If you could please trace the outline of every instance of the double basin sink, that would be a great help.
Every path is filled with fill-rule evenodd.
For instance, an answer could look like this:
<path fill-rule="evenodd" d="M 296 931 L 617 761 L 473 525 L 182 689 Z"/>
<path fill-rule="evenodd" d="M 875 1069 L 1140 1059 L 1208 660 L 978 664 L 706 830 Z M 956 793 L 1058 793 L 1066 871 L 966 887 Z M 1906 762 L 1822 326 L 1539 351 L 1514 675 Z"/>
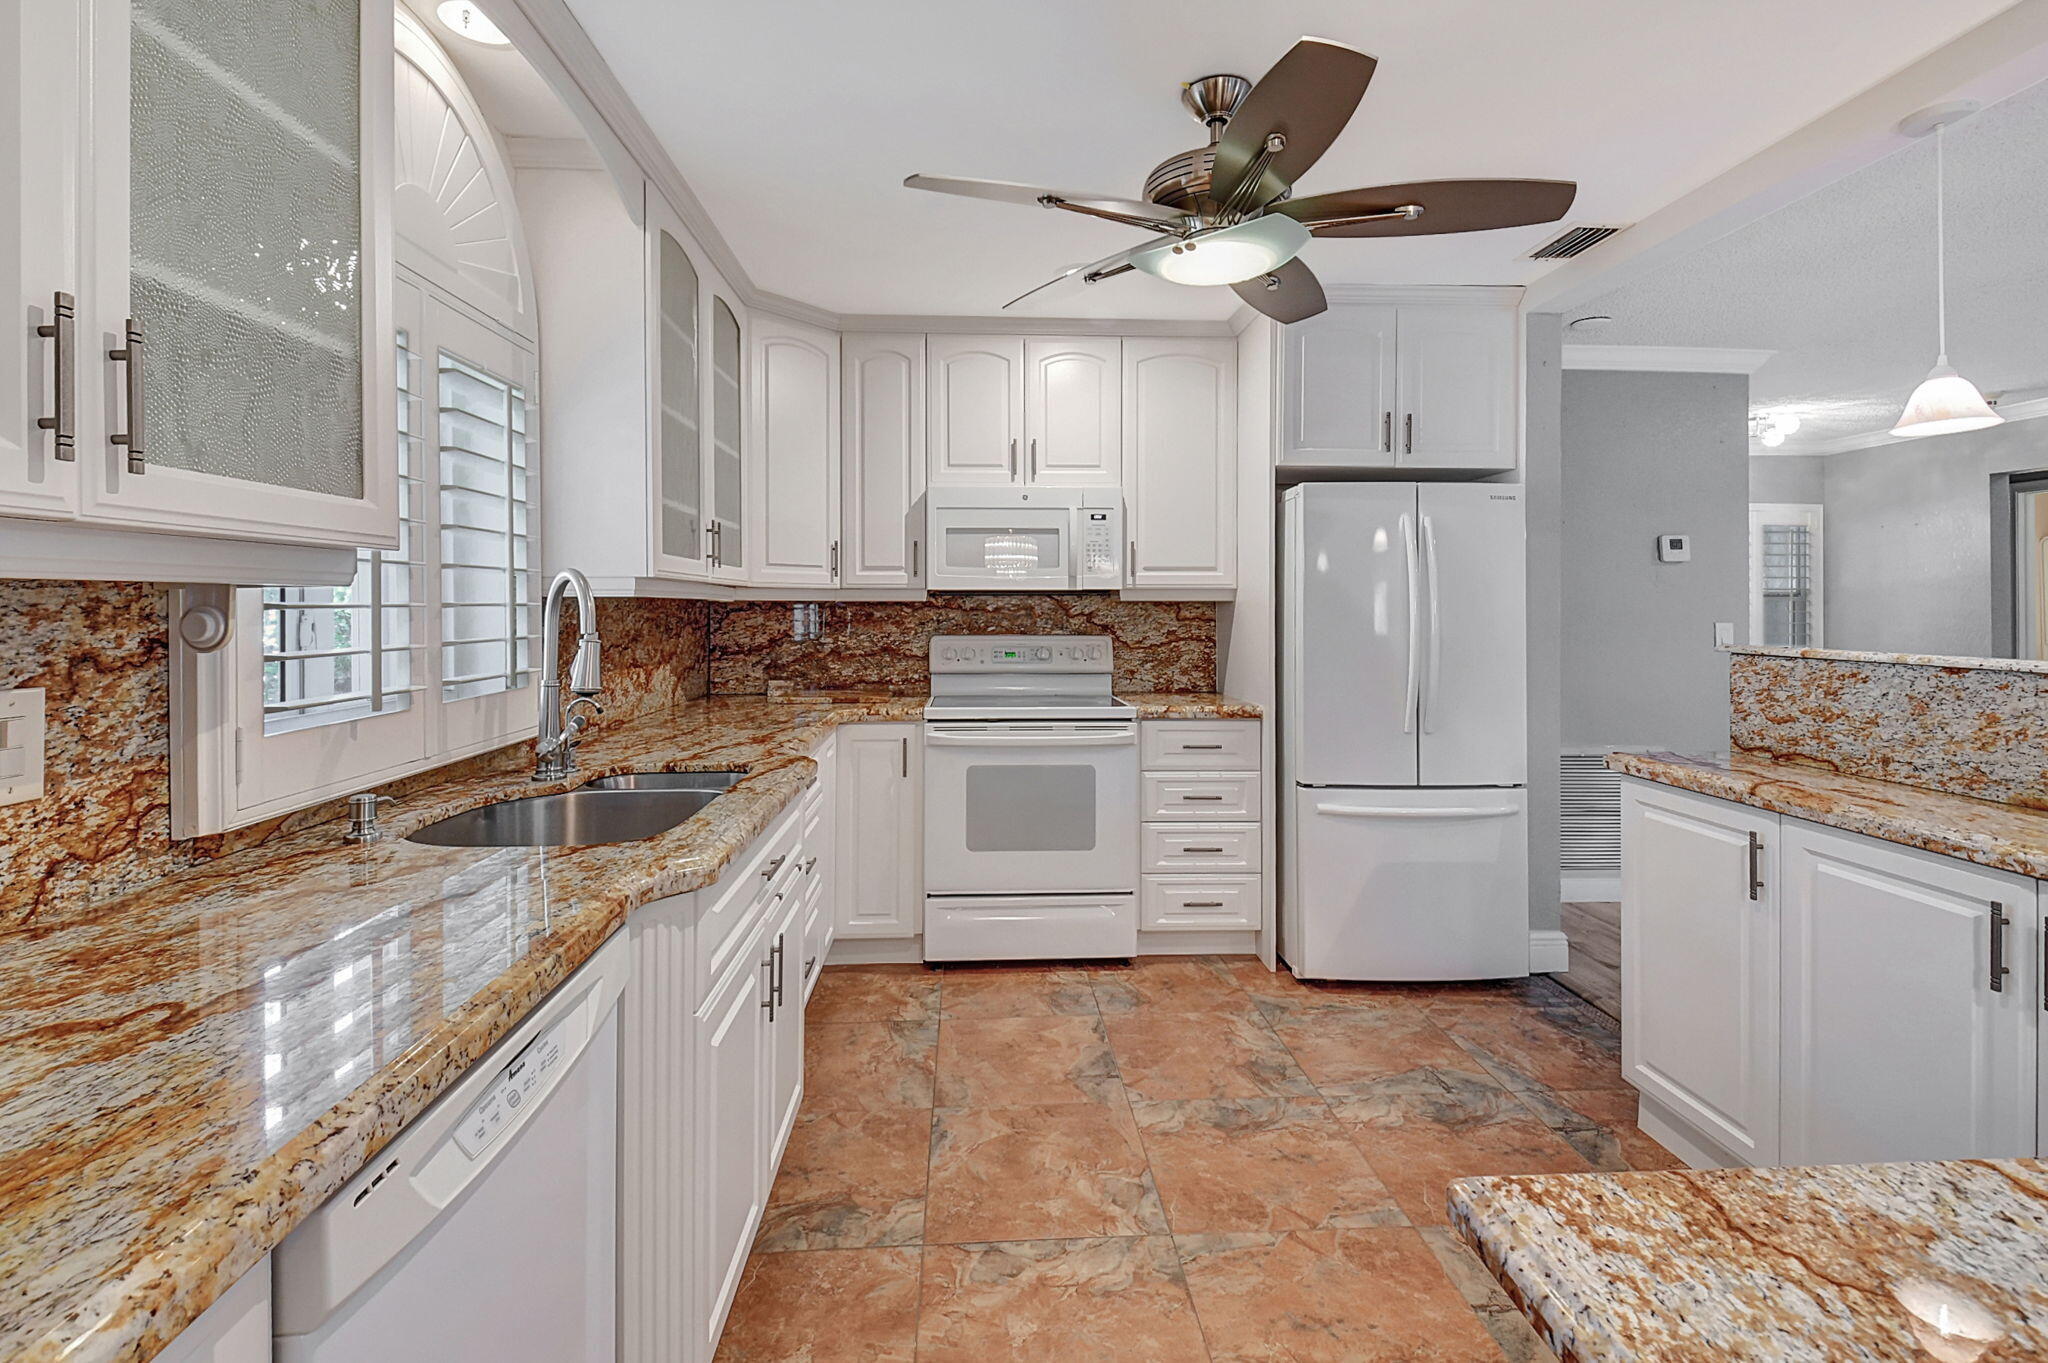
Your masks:
<path fill-rule="evenodd" d="M 475 808 L 428 825 L 410 834 L 408 841 L 437 846 L 486 847 L 576 846 L 632 841 L 660 834 L 692 817 L 740 779 L 742 772 L 687 771 L 625 774 L 600 778 L 576 790 L 504 801 Z"/>

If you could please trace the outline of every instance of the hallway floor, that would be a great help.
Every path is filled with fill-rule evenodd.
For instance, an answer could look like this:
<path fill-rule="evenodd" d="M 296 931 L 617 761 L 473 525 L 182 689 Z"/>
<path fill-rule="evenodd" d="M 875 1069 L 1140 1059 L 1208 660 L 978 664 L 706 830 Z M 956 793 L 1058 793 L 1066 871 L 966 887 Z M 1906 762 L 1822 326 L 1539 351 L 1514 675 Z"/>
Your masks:
<path fill-rule="evenodd" d="M 1638 1130 L 1611 1022 L 1548 979 L 1470 986 L 1307 986 L 1245 958 L 1177 957 L 1103 967 L 830 967 L 807 1013 L 807 1094 L 719 1352 L 720 1363 L 972 1363 L 1117 1359 L 1121 1363 L 1492 1363 L 1552 1358 L 1480 1266 L 1444 1227 L 1446 1183 L 1465 1175 L 1677 1167 L 1677 1161 Z"/>

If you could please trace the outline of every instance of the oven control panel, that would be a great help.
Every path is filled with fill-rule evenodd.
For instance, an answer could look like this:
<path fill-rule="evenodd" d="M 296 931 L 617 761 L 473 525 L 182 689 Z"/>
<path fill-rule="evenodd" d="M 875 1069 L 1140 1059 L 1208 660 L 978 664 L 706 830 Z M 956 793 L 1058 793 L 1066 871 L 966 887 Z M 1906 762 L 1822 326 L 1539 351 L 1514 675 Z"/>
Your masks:
<path fill-rule="evenodd" d="M 1112 645 L 1108 636 L 1042 635 L 957 635 L 932 637 L 929 646 L 929 660 L 932 673 L 1109 673 L 1112 669 Z"/>

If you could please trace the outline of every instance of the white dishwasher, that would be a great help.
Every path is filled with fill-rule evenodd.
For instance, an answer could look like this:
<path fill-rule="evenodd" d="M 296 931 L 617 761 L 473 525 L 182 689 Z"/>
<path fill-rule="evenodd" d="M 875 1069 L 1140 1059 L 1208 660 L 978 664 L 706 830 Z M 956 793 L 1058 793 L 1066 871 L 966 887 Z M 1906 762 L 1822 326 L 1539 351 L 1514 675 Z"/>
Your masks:
<path fill-rule="evenodd" d="M 273 1259 L 275 1363 L 613 1363 L 616 1358 L 616 1175 L 619 1001 L 630 969 L 630 939 L 620 932 L 277 1248 Z"/>

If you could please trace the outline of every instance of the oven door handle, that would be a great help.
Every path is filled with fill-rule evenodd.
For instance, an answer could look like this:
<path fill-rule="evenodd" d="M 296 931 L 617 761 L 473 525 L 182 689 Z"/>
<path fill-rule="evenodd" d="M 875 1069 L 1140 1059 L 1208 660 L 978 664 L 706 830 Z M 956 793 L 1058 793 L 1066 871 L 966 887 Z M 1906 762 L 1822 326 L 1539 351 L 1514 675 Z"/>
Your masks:
<path fill-rule="evenodd" d="M 1026 747 L 1126 746 L 1135 742 L 1135 730 L 1129 730 L 1113 733 L 993 734 L 950 734 L 942 731 L 926 730 L 925 746 Z"/>

